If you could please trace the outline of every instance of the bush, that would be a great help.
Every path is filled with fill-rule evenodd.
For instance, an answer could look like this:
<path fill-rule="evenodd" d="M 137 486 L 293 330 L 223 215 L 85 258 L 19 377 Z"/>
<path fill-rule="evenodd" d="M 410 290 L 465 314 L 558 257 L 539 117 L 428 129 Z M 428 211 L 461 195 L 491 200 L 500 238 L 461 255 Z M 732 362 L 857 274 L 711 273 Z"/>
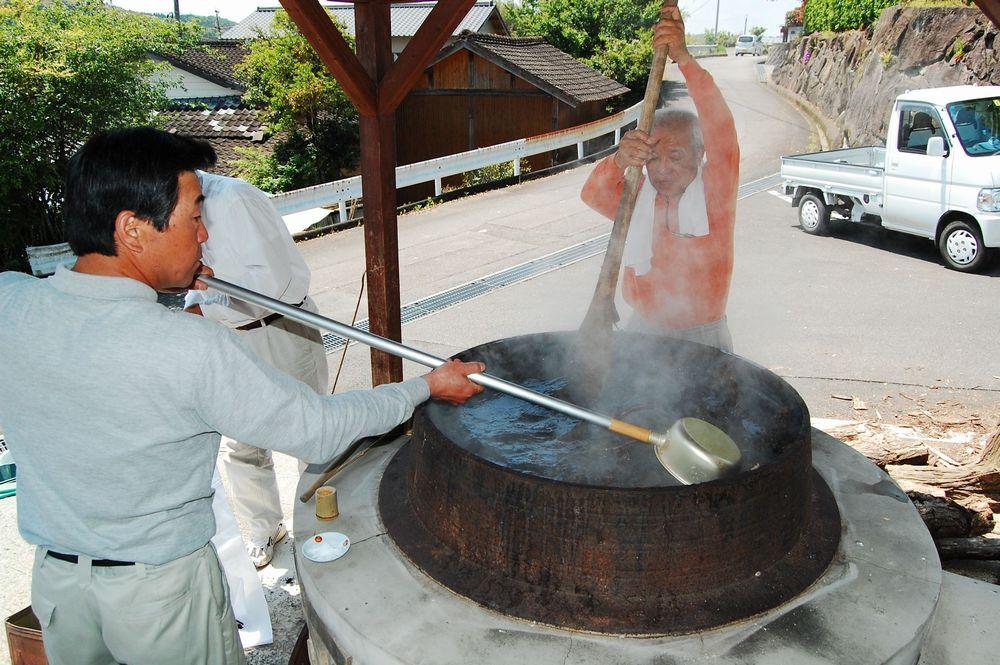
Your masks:
<path fill-rule="evenodd" d="M 467 188 L 514 177 L 513 163 L 508 161 L 481 168 L 473 171 L 467 172 L 462 175 L 462 187 Z M 522 174 L 528 174 L 531 170 L 530 164 L 527 159 L 521 159 L 520 166 Z"/>
<path fill-rule="evenodd" d="M 874 23 L 883 9 L 899 4 L 899 0 L 808 0 L 805 6 L 804 19 L 806 32 L 829 31 L 842 31 L 866 28 Z"/>
<path fill-rule="evenodd" d="M 551 44 L 596 69 L 605 75 L 635 90 L 643 90 L 647 79 L 652 55 L 650 28 L 659 16 L 660 3 L 656 0 L 523 0 L 522 4 L 503 3 L 500 10 L 516 36 L 542 36 Z"/>
<path fill-rule="evenodd" d="M 652 34 L 646 31 L 636 39 L 628 40 L 612 37 L 606 42 L 606 49 L 596 54 L 587 60 L 587 64 L 608 77 L 634 90 L 644 89 L 649 76 L 650 64 L 652 60 Z"/>
<path fill-rule="evenodd" d="M 280 10 L 276 15 L 272 33 L 249 42 L 247 58 L 237 67 L 237 73 L 245 82 L 244 102 L 262 107 L 270 129 L 281 133 L 275 137 L 276 147 L 270 156 L 254 148 L 242 150 L 236 171 L 239 175 L 265 191 L 280 192 L 339 179 L 353 173 L 360 155 L 358 118 L 356 110 L 343 90 L 286 12 Z M 353 39 L 343 26 L 330 17 L 352 47 Z"/>
<path fill-rule="evenodd" d="M 706 44 L 713 44 L 725 48 L 734 47 L 739 35 L 726 31 L 720 31 L 717 33 L 712 30 L 706 30 L 704 34 L 704 39 Z"/>

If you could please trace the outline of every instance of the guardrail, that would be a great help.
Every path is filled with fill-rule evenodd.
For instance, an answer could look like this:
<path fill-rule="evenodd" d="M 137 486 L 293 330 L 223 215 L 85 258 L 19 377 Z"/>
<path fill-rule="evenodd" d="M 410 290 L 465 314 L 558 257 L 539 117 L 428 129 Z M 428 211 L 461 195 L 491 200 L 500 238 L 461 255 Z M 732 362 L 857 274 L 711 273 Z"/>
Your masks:
<path fill-rule="evenodd" d="M 726 51 L 719 52 L 718 45 L 712 44 L 700 44 L 698 45 L 691 44 L 687 45 L 688 52 L 695 57 L 701 57 L 709 55 L 723 54 Z"/>
<path fill-rule="evenodd" d="M 578 160 L 585 157 L 584 143 L 589 140 L 613 133 L 615 146 L 619 142 L 623 128 L 639 119 L 641 102 L 632 107 L 594 122 L 527 138 L 403 166 L 396 168 L 397 188 L 430 182 L 434 182 L 436 196 L 442 194 L 442 178 L 464 173 L 496 164 L 512 162 L 515 176 L 520 175 L 520 160 L 526 157 L 576 145 Z M 347 202 L 362 198 L 361 176 L 349 178 L 274 195 L 270 198 L 282 216 L 318 208 L 338 207 L 341 221 L 348 220 Z M 55 245 L 26 248 L 32 272 L 37 276 L 51 275 L 59 264 L 72 264 L 75 257 L 65 242 Z"/>
<path fill-rule="evenodd" d="M 641 102 L 632 107 L 594 122 L 527 138 L 407 165 L 396 167 L 396 188 L 433 182 L 436 197 L 442 194 L 442 179 L 497 164 L 512 162 L 515 177 L 520 175 L 520 159 L 575 145 L 578 159 L 585 159 L 584 142 L 613 133 L 615 145 L 620 141 L 622 129 L 639 119 Z M 275 195 L 271 198 L 281 215 L 286 215 L 316 208 L 339 207 L 340 220 L 348 220 L 347 203 L 362 196 L 361 176 L 349 178 Z"/>
<path fill-rule="evenodd" d="M 520 160 L 526 157 L 576 145 L 578 160 L 585 157 L 584 143 L 589 140 L 613 133 L 615 146 L 619 142 L 623 128 L 639 119 L 641 102 L 632 107 L 594 122 L 527 138 L 403 166 L 396 168 L 397 189 L 434 181 L 435 195 L 442 195 L 442 178 L 464 173 L 496 164 L 512 162 L 515 176 L 520 175 Z M 348 220 L 347 202 L 362 198 L 361 176 L 349 178 L 274 195 L 270 198 L 282 216 L 318 208 L 338 207 L 341 221 Z M 55 245 L 26 248 L 32 272 L 37 276 L 51 275 L 59 264 L 72 264 L 75 257 L 65 242 Z"/>

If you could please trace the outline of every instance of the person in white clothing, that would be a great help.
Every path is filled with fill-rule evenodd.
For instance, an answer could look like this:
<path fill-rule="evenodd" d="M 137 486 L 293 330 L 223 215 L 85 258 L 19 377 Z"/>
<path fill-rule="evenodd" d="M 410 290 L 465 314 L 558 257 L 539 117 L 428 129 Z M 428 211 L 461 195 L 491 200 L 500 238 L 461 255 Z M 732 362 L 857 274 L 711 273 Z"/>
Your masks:
<path fill-rule="evenodd" d="M 266 194 L 243 180 L 198 171 L 198 176 L 205 199 L 202 205 L 202 217 L 208 233 L 208 240 L 203 246 L 203 261 L 212 267 L 217 277 L 287 303 L 316 312 L 314 303 L 308 296 L 311 275 L 282 219 Z M 328 386 L 328 369 L 321 335 L 316 329 L 210 289 L 189 291 L 185 301 L 185 310 L 225 324 L 237 332 L 248 346 L 263 360 L 277 369 L 307 384 L 319 393 L 326 393 Z M 271 452 L 255 446 L 253 442 L 223 438 L 223 464 L 228 476 L 235 513 L 249 526 L 250 536 L 247 548 L 252 563 L 258 568 L 265 566 L 272 560 L 275 545 L 286 536 Z"/>

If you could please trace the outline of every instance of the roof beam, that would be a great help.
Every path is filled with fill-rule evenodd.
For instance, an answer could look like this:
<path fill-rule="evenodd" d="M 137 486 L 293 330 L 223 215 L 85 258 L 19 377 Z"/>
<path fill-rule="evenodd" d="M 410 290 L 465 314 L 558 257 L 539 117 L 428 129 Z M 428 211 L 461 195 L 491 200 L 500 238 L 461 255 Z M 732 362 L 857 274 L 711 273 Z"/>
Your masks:
<path fill-rule="evenodd" d="M 358 59 L 323 7 L 315 0 L 280 0 L 281 4 L 331 72 L 362 115 L 375 115 L 377 111 L 377 101 L 374 83 L 362 66 Z"/>
<path fill-rule="evenodd" d="M 974 0 L 976 4 L 980 9 L 990 20 L 996 27 L 1000 27 L 1000 0 Z"/>
<path fill-rule="evenodd" d="M 393 113 L 406 96 L 428 64 L 441 49 L 473 6 L 476 0 L 439 0 L 427 18 L 421 25 L 384 78 L 379 84 L 378 109 L 379 114 Z"/>

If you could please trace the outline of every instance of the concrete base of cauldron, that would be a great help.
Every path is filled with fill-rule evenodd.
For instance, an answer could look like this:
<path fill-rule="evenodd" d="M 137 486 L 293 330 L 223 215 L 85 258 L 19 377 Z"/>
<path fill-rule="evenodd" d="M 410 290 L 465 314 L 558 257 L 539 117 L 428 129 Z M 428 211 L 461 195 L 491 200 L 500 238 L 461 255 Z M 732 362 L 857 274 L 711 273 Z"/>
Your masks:
<path fill-rule="evenodd" d="M 298 544 L 323 531 L 342 531 L 353 540 L 349 554 L 332 563 L 312 563 L 296 551 L 295 559 L 315 664 L 350 662 L 354 665 L 583 664 L 749 663 L 783 665 L 838 664 L 945 665 L 992 661 L 1000 651 L 1000 638 L 987 631 L 987 617 L 997 615 L 1000 605 L 996 587 L 942 573 L 935 546 L 912 505 L 884 473 L 840 441 L 813 430 L 813 462 L 838 501 L 844 525 L 840 547 L 829 569 L 811 588 L 785 605 L 738 623 L 692 635 L 634 638 L 578 633 L 499 615 L 447 590 L 412 565 L 391 542 L 376 513 L 378 485 L 384 469 L 401 442 L 371 452 L 335 479 L 341 516 L 329 523 L 316 520 L 313 503 L 296 502 L 294 524 Z M 301 493 L 316 477 L 307 472 L 298 484 Z"/>

